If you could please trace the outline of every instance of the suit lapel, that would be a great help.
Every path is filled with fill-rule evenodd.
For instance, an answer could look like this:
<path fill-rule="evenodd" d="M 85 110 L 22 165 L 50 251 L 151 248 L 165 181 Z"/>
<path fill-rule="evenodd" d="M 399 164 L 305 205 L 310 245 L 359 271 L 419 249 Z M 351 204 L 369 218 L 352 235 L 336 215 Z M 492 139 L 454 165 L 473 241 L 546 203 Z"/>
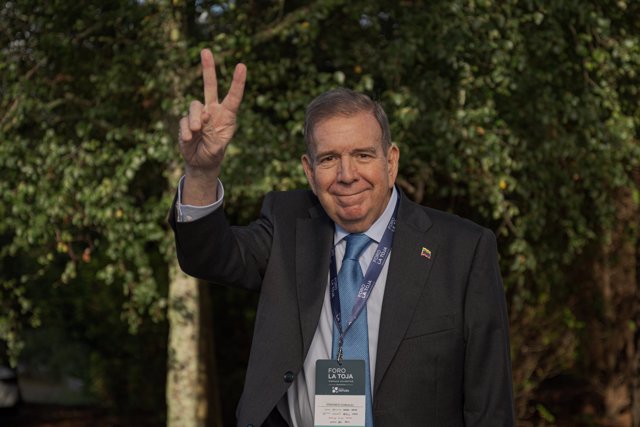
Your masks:
<path fill-rule="evenodd" d="M 330 250 L 333 243 L 334 228 L 333 223 L 319 205 L 310 209 L 310 218 L 298 219 L 296 225 L 296 275 L 297 291 L 303 343 L 303 355 L 306 355 L 317 327 L 324 299 L 327 284 L 330 258 Z"/>
<path fill-rule="evenodd" d="M 431 226 L 431 221 L 425 211 L 402 196 L 397 225 L 386 283 L 380 323 L 375 375 L 374 394 L 377 390 L 403 338 L 412 318 L 417 304 L 425 286 L 436 254 L 437 244 L 434 234 L 428 231 Z M 423 246 L 430 249 L 433 255 L 430 259 L 421 255 Z"/>

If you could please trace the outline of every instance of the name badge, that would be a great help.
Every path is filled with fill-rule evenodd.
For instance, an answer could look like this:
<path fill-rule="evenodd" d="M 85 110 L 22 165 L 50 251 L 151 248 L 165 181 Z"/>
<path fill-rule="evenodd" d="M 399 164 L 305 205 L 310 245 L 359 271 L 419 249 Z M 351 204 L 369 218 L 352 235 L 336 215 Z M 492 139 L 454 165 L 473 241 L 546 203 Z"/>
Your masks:
<path fill-rule="evenodd" d="M 315 398 L 314 427 L 340 426 L 345 427 L 364 427 L 366 410 L 365 383 L 365 360 L 342 360 L 340 365 L 337 360 L 317 360 L 316 365 L 316 381 Z"/>

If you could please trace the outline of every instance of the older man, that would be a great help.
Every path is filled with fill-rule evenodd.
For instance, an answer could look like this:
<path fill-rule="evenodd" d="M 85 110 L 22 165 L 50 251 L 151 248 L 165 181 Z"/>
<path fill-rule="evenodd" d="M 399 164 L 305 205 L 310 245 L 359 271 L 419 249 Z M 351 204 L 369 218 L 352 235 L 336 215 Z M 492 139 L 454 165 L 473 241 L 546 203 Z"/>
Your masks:
<path fill-rule="evenodd" d="M 224 196 L 219 177 L 225 150 L 234 133 L 246 77 L 245 65 L 237 65 L 229 93 L 220 103 L 212 54 L 206 49 L 202 53 L 205 103 L 192 102 L 188 116 L 180 121 L 180 146 L 185 162 L 185 173 L 171 217 L 180 264 L 187 273 L 208 281 L 261 291 L 244 391 L 237 412 L 239 426 L 514 426 L 507 316 L 494 235 L 486 229 L 455 216 L 414 204 L 395 187 L 400 152 L 392 142 L 384 109 L 364 95 L 342 88 L 322 94 L 308 105 L 305 121 L 306 152 L 301 161 L 311 189 L 266 194 L 260 218 L 246 227 L 229 227 L 221 206 Z"/>

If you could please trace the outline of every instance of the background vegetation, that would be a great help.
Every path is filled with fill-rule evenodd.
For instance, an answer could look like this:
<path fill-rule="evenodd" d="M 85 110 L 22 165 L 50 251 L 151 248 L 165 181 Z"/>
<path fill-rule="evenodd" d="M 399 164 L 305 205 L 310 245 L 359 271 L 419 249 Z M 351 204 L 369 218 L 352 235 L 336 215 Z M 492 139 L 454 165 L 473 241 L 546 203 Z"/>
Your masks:
<path fill-rule="evenodd" d="M 306 186 L 298 158 L 303 151 L 302 122 L 305 105 L 319 92 L 341 85 L 365 91 L 383 103 L 392 121 L 392 135 L 402 152 L 399 185 L 413 200 L 471 218 L 497 232 L 510 314 L 517 413 L 523 425 L 552 423 L 568 412 L 574 422 L 640 424 L 640 96 L 640 2 L 621 0 L 392 1 L 388 0 L 242 1 L 13 1 L 0 5 L 0 338 L 8 343 L 8 356 L 16 362 L 21 352 L 32 364 L 44 335 L 58 343 L 77 343 L 83 350 L 77 366 L 94 396 L 118 409 L 147 409 L 162 417 L 167 345 L 167 290 L 172 280 L 173 244 L 165 219 L 181 168 L 175 144 L 177 120 L 192 98 L 200 98 L 199 49 L 211 47 L 218 63 L 222 90 L 226 90 L 235 62 L 246 62 L 249 74 L 238 134 L 228 153 L 224 173 L 228 210 L 238 224 L 254 218 L 264 192 Z M 255 297 L 215 288 L 213 298 L 220 387 L 224 419 L 232 419 L 248 348 Z M 25 340 L 33 329 L 42 331 L 38 339 Z"/>

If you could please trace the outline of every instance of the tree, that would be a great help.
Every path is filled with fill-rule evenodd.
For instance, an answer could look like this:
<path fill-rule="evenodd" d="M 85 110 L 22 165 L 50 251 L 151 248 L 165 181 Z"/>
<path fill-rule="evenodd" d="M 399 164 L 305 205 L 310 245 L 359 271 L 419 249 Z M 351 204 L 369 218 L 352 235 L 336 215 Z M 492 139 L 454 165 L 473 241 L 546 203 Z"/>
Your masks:
<path fill-rule="evenodd" d="M 21 332 L 26 325 L 39 326 L 43 309 L 50 301 L 37 299 L 42 287 L 79 287 L 89 279 L 95 287 L 117 287 L 125 298 L 121 313 L 132 331 L 138 330 L 144 317 L 159 321 L 164 317 L 171 241 L 165 225 L 166 209 L 170 201 L 167 190 L 168 165 L 175 161 L 173 142 L 168 135 L 165 122 L 173 88 L 165 84 L 176 58 L 166 58 L 159 19 L 162 7 L 138 2 L 33 2 L 5 2 L 0 11 L 2 56 L 0 62 L 2 73 L 0 140 L 0 155 L 4 168 L 1 183 L 3 220 L 0 226 L 2 270 L 2 307 L 0 337 L 8 341 L 14 360 L 21 345 Z"/>
<path fill-rule="evenodd" d="M 0 155 L 4 171 L 0 183 L 1 292 L 0 333 L 17 352 L 21 327 L 39 322 L 35 288 L 52 285 L 74 286 L 87 271 L 95 272 L 95 286 L 120 286 L 125 296 L 124 315 L 134 330 L 145 317 L 160 318 L 166 311 L 172 256 L 171 237 L 164 223 L 180 167 L 174 145 L 177 121 L 190 100 L 202 97 L 197 55 L 202 46 L 214 49 L 222 88 L 238 61 L 246 62 L 249 73 L 238 133 L 227 153 L 224 174 L 228 213 L 240 224 L 254 217 L 264 192 L 306 186 L 300 163 L 304 106 L 317 94 L 339 84 L 365 91 L 383 103 L 390 117 L 393 139 L 402 149 L 399 185 L 413 200 L 463 215 L 492 228 L 498 235 L 511 318 L 514 370 L 520 418 L 554 419 L 554 408 L 538 395 L 553 378 L 571 373 L 600 391 L 599 401 L 622 387 L 638 403 L 638 384 L 628 380 L 638 364 L 638 277 L 639 133 L 640 5 L 626 1 L 411 1 L 319 0 L 308 2 L 163 1 L 69 2 L 59 0 L 35 6 L 23 1 L 7 2 L 0 11 L 1 44 Z M 223 290 L 216 295 L 243 306 Z"/>

